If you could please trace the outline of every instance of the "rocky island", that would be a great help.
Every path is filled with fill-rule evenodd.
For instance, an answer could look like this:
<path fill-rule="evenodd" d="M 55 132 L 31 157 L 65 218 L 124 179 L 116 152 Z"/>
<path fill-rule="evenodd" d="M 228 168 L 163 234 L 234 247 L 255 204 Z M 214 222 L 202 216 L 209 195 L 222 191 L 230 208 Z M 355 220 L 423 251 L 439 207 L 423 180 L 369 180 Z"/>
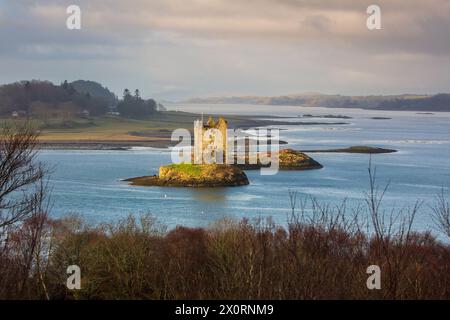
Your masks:
<path fill-rule="evenodd" d="M 324 167 L 321 164 L 310 157 L 304 153 L 296 150 L 290 149 L 284 149 L 279 151 L 278 158 L 279 156 L 279 170 L 305 170 L 320 169 Z M 259 169 L 263 167 L 269 167 L 271 164 L 263 165 L 259 161 L 255 164 L 249 164 L 249 160 L 247 156 L 245 159 L 245 164 L 237 164 L 238 167 L 244 170 L 255 170 Z"/>
<path fill-rule="evenodd" d="M 173 164 L 159 167 L 159 175 L 132 178 L 124 180 L 128 182 L 132 185 L 145 186 L 187 187 L 214 187 L 239 186 L 248 185 L 249 183 L 247 176 L 241 169 L 235 166 L 222 164 L 188 164 L 182 163 L 180 164 Z"/>
<path fill-rule="evenodd" d="M 365 146 L 350 146 L 352 147 L 334 149 L 312 150 L 305 150 L 302 152 L 315 153 L 352 153 L 369 154 L 373 154 L 394 153 L 398 150 L 375 147 Z"/>
<path fill-rule="evenodd" d="M 244 159 L 238 158 L 235 154 L 234 164 L 224 164 L 226 159 L 225 153 L 227 149 L 227 121 L 221 117 L 216 123 L 211 117 L 206 124 L 199 120 L 194 121 L 194 145 L 190 163 L 171 164 L 160 167 L 158 175 L 137 177 L 124 180 L 128 182 L 132 185 L 147 186 L 192 187 L 215 187 L 238 186 L 248 185 L 249 181 L 243 170 L 252 170 L 270 166 L 271 164 L 262 164 L 259 160 L 254 164 L 250 164 L 249 158 L 249 154 L 245 154 Z M 279 170 L 300 170 L 321 169 L 322 165 L 302 152 L 290 149 L 285 149 L 278 152 L 279 166 Z M 205 163 L 203 155 L 208 154 L 215 160 L 211 163 Z M 269 158 L 273 158 L 274 154 L 269 154 Z"/>
<path fill-rule="evenodd" d="M 281 170 L 303 170 L 320 169 L 324 167 L 321 164 L 310 157 L 304 153 L 296 150 L 290 149 L 284 149 L 279 152 L 279 164 Z"/>

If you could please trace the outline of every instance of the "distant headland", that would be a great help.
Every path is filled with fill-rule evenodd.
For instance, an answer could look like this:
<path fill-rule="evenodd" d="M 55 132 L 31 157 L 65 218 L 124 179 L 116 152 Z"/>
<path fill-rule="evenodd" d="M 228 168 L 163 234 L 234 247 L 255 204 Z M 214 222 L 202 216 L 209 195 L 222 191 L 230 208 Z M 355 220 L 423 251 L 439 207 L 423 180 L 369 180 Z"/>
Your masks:
<path fill-rule="evenodd" d="M 374 110 L 411 111 L 440 112 L 450 112 L 450 93 L 445 93 L 430 95 L 409 94 L 393 95 L 348 96 L 342 95 L 331 95 L 316 93 L 305 93 L 303 94 L 297 94 L 281 96 L 229 96 L 219 97 L 193 98 L 183 101 L 186 103 L 195 103 L 200 104 L 204 103 L 215 104 L 250 104 L 263 105 L 286 106 L 320 107 L 331 108 L 356 108 Z"/>

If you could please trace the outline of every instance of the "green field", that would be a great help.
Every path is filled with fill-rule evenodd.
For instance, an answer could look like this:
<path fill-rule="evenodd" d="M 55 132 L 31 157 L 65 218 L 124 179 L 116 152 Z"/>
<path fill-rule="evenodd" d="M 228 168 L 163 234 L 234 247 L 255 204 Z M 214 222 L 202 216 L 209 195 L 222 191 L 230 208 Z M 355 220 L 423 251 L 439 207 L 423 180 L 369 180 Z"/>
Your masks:
<path fill-rule="evenodd" d="M 178 172 L 193 176 L 196 176 L 201 174 L 202 172 L 202 167 L 199 165 L 187 163 L 181 163 L 179 164 L 171 164 L 166 167 L 168 167 L 177 171 Z"/>
<path fill-rule="evenodd" d="M 171 132 L 174 128 L 191 128 L 196 115 L 178 112 L 166 112 L 157 115 L 153 118 L 142 120 L 103 117 L 75 118 L 68 121 L 63 121 L 60 119 L 53 119 L 44 123 L 40 121 L 39 125 L 42 131 L 41 136 L 41 140 L 48 141 L 72 141 L 76 140 L 115 141 L 143 140 L 165 138 L 170 135 L 167 131 Z"/>
<path fill-rule="evenodd" d="M 185 128 L 192 131 L 193 125 L 193 121 L 199 117 L 199 115 L 182 112 L 161 112 L 148 119 L 139 120 L 116 117 L 72 117 L 68 119 L 58 118 L 42 120 L 43 119 L 28 119 L 41 130 L 40 140 L 49 142 L 53 141 L 57 142 L 68 141 L 140 141 L 160 139 L 167 139 L 172 131 L 177 128 Z M 11 121 L 11 119 L 4 119 L 0 122 Z M 25 119 L 21 119 L 16 121 L 26 121 Z"/>

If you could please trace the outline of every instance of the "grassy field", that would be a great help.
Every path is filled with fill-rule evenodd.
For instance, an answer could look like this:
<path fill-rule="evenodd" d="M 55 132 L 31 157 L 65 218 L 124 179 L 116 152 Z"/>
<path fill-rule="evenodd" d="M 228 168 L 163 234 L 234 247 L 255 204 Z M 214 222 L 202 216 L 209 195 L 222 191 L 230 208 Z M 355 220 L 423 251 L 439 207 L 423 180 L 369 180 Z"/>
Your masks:
<path fill-rule="evenodd" d="M 56 119 L 31 119 L 41 131 L 40 141 L 51 143 L 77 142 L 81 143 L 90 141 L 94 142 L 98 142 L 153 141 L 167 141 L 170 137 L 173 130 L 179 128 L 184 128 L 192 131 L 194 120 L 199 119 L 201 116 L 197 114 L 172 111 L 161 112 L 148 119 L 139 120 L 116 117 L 74 117 L 67 119 L 58 118 Z M 226 117 L 232 127 L 239 127 L 259 124 L 247 117 Z M 11 119 L 2 119 L 0 122 L 9 121 Z M 205 119 L 210 115 L 204 115 Z"/>
<path fill-rule="evenodd" d="M 131 145 L 139 145 L 163 147 L 170 145 L 170 138 L 173 130 L 179 128 L 184 128 L 192 131 L 194 120 L 202 117 L 197 114 L 172 111 L 158 113 L 151 118 L 139 120 L 116 117 L 79 117 L 47 119 L 30 119 L 41 130 L 40 141 L 48 147 L 69 145 L 82 147 L 91 144 L 95 144 L 124 145 L 125 143 Z M 251 120 L 247 117 L 227 117 L 231 125 L 235 127 L 242 126 L 254 125 L 257 123 Z M 1 119 L 0 123 L 10 121 L 12 119 Z M 205 115 L 205 120 L 210 115 Z"/>
<path fill-rule="evenodd" d="M 182 128 L 193 131 L 194 120 L 202 118 L 199 114 L 174 111 L 167 111 L 158 113 L 148 119 L 132 119 L 117 117 L 73 117 L 46 119 L 28 119 L 36 125 L 41 132 L 39 139 L 43 148 L 78 148 L 96 149 L 137 146 L 160 147 L 164 148 L 177 143 L 170 140 L 173 129 Z M 267 119 L 254 119 L 258 116 L 233 116 L 227 115 L 228 128 L 240 128 L 245 129 L 255 127 L 262 127 L 272 125 L 313 125 L 317 124 L 330 125 L 340 125 L 347 124 L 342 122 L 335 123 L 295 122 L 288 122 L 273 116 L 273 120 Z M 13 120 L 11 119 L 0 119 L 0 124 Z M 207 120 L 210 115 L 205 114 L 203 119 Z M 26 121 L 25 118 L 13 121 Z M 215 120 L 219 116 L 215 115 Z"/>
<path fill-rule="evenodd" d="M 139 120 L 120 118 L 109 118 L 105 117 L 97 118 L 79 118 L 73 119 L 67 124 L 63 123 L 61 119 L 54 119 L 45 123 L 41 123 L 42 132 L 41 137 L 41 141 L 81 141 L 85 140 L 102 141 L 139 141 L 165 139 L 169 136 L 171 131 L 176 128 L 184 128 L 191 129 L 193 120 L 196 118 L 196 115 L 178 112 L 169 112 L 160 114 L 151 119 Z"/>

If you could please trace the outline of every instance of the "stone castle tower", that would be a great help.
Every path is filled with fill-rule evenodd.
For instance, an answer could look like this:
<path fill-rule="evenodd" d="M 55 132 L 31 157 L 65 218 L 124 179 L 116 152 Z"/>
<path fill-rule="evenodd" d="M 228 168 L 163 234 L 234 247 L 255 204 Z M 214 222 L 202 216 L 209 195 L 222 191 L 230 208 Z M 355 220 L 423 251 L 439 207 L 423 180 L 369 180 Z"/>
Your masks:
<path fill-rule="evenodd" d="M 227 146 L 227 122 L 224 118 L 220 117 L 216 123 L 212 117 L 209 118 L 206 124 L 203 123 L 203 119 L 194 121 L 194 163 L 199 164 L 204 164 L 204 154 L 208 153 L 213 163 L 225 163 Z"/>

